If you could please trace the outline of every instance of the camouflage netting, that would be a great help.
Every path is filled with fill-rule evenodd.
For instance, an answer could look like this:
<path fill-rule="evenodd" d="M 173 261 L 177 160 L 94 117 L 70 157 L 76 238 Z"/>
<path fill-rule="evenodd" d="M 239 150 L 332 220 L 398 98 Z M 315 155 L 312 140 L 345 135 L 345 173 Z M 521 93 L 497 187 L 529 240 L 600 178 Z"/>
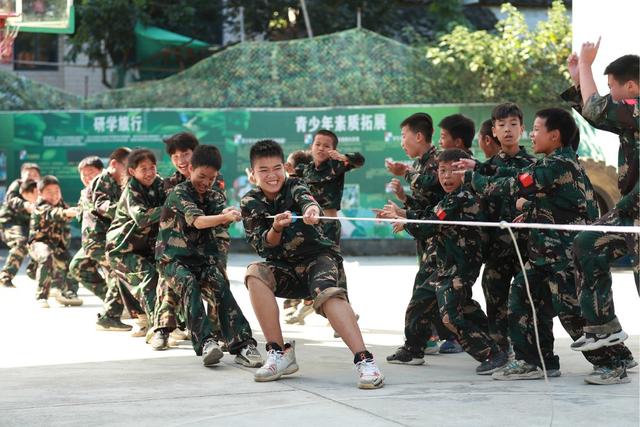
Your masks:
<path fill-rule="evenodd" d="M 422 88 L 426 77 L 426 60 L 423 52 L 366 30 L 350 30 L 316 38 L 277 42 L 248 42 L 231 47 L 202 61 L 185 71 L 163 80 L 136 85 L 124 89 L 111 91 L 92 97 L 87 101 L 86 108 L 118 108 L 137 107 L 142 108 L 219 107 L 312 107 L 319 106 L 400 104 L 410 102 L 426 102 L 428 99 L 416 99 L 414 94 L 427 92 Z"/>
<path fill-rule="evenodd" d="M 50 86 L 16 75 L 12 73 L 0 70 L 0 110 L 32 110 L 80 108 L 82 104 L 81 98 Z"/>

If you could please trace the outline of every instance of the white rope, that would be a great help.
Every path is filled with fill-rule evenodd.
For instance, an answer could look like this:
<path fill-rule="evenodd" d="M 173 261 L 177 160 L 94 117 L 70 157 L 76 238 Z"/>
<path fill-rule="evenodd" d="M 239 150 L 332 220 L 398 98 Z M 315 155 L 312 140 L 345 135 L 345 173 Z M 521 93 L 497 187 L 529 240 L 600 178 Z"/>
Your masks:
<path fill-rule="evenodd" d="M 568 224 L 523 223 L 509 223 L 505 221 L 495 222 L 471 221 L 454 221 L 426 220 L 399 218 L 390 219 L 386 218 L 358 217 L 349 217 L 343 216 L 337 217 L 319 216 L 315 218 L 323 220 L 333 220 L 337 221 L 344 220 L 395 223 L 435 224 L 440 225 L 456 225 L 477 227 L 510 228 L 533 229 L 543 229 L 567 231 L 594 231 L 606 233 L 627 233 L 640 234 L 640 226 L 616 226 L 594 225 Z M 292 215 L 291 219 L 303 219 L 303 216 L 297 215 Z M 276 217 L 272 215 L 266 218 L 272 219 Z"/>

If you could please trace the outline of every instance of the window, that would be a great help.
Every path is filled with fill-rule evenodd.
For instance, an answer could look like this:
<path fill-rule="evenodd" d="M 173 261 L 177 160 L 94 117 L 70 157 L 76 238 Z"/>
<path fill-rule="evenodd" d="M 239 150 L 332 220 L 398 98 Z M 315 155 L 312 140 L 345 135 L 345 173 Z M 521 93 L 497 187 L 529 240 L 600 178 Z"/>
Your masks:
<path fill-rule="evenodd" d="M 14 48 L 14 70 L 31 71 L 58 71 L 58 44 L 59 36 L 55 34 L 29 33 L 20 33 L 15 41 Z M 41 64 L 47 62 L 53 65 Z"/>

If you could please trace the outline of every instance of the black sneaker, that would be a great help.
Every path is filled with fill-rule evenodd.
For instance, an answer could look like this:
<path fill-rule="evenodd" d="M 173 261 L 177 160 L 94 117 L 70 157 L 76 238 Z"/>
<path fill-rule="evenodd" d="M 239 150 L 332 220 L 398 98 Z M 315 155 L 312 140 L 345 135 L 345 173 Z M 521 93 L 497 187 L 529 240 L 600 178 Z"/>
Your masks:
<path fill-rule="evenodd" d="M 160 328 L 155 331 L 150 341 L 150 344 L 153 350 L 159 351 L 167 349 L 168 347 L 169 334 L 166 329 Z"/>
<path fill-rule="evenodd" d="M 408 351 L 404 346 L 397 349 L 395 353 L 391 355 L 386 357 L 387 362 L 393 364 L 416 365 L 421 365 L 425 363 L 424 356 L 423 354 L 418 354 Z"/>
<path fill-rule="evenodd" d="M 476 368 L 476 373 L 479 375 L 490 375 L 505 367 L 509 363 L 509 358 L 508 353 L 501 351 L 494 354 L 490 354 L 489 357 Z"/>
<path fill-rule="evenodd" d="M 78 297 L 73 291 L 64 291 L 55 297 L 56 301 L 60 304 L 64 306 L 80 306 L 83 304 L 83 300 Z"/>
<path fill-rule="evenodd" d="M 622 342 L 628 338 L 628 334 L 624 330 L 619 330 L 610 334 L 604 334 L 586 333 L 572 344 L 571 344 L 570 348 L 575 351 L 592 351 L 603 347 L 616 345 Z"/>
<path fill-rule="evenodd" d="M 114 318 L 106 316 L 100 316 L 99 314 L 96 324 L 96 330 L 113 331 L 130 331 L 133 327 L 124 323 L 118 318 Z"/>

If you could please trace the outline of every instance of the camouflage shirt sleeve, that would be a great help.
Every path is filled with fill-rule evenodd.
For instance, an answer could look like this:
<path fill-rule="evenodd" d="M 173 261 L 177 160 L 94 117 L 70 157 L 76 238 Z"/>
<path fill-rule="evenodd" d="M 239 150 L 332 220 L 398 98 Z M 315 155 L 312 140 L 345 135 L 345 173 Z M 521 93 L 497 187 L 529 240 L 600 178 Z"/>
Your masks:
<path fill-rule="evenodd" d="M 184 216 L 187 225 L 192 226 L 197 218 L 205 215 L 205 212 L 198 206 L 196 202 L 186 190 L 184 187 L 175 187 L 174 190 L 175 195 L 172 200 L 177 200 L 174 206 L 177 211 Z"/>
<path fill-rule="evenodd" d="M 454 220 L 460 220 L 459 214 L 463 211 L 464 205 L 464 199 L 448 193 L 443 200 L 434 207 L 425 209 L 420 215 L 417 211 L 407 211 L 407 219 L 420 219 L 437 221 Z M 437 234 L 439 224 L 406 224 L 405 229 L 415 238 L 419 240 L 424 240 Z"/>
<path fill-rule="evenodd" d="M 117 200 L 112 200 L 113 196 L 111 193 L 111 186 L 103 179 L 97 179 L 93 181 L 96 185 L 93 187 L 92 196 L 92 204 L 94 209 L 102 216 L 110 220 L 114 219 L 117 206 Z"/>
<path fill-rule="evenodd" d="M 7 206 L 14 211 L 20 211 L 24 210 L 25 206 L 26 200 L 24 200 L 20 194 L 20 187 L 21 183 L 19 180 L 15 180 L 9 187 L 6 194 L 5 198 Z"/>
<path fill-rule="evenodd" d="M 139 191 L 135 191 L 132 187 L 128 187 L 128 191 L 125 192 L 121 200 L 128 215 L 134 222 L 137 227 L 141 228 L 145 228 L 155 223 L 159 222 L 162 209 L 162 203 L 155 207 L 149 207 L 149 204 L 143 193 Z M 163 184 L 161 180 L 156 180 L 152 187 L 153 191 L 159 192 L 163 191 Z"/>
<path fill-rule="evenodd" d="M 265 204 L 257 198 L 258 190 L 252 190 L 243 197 L 240 204 L 245 232 L 247 242 L 252 246 L 259 256 L 265 258 L 269 258 L 276 253 L 273 247 L 269 246 L 266 239 L 266 236 L 273 222 L 273 219 L 268 219 L 269 213 Z"/>

